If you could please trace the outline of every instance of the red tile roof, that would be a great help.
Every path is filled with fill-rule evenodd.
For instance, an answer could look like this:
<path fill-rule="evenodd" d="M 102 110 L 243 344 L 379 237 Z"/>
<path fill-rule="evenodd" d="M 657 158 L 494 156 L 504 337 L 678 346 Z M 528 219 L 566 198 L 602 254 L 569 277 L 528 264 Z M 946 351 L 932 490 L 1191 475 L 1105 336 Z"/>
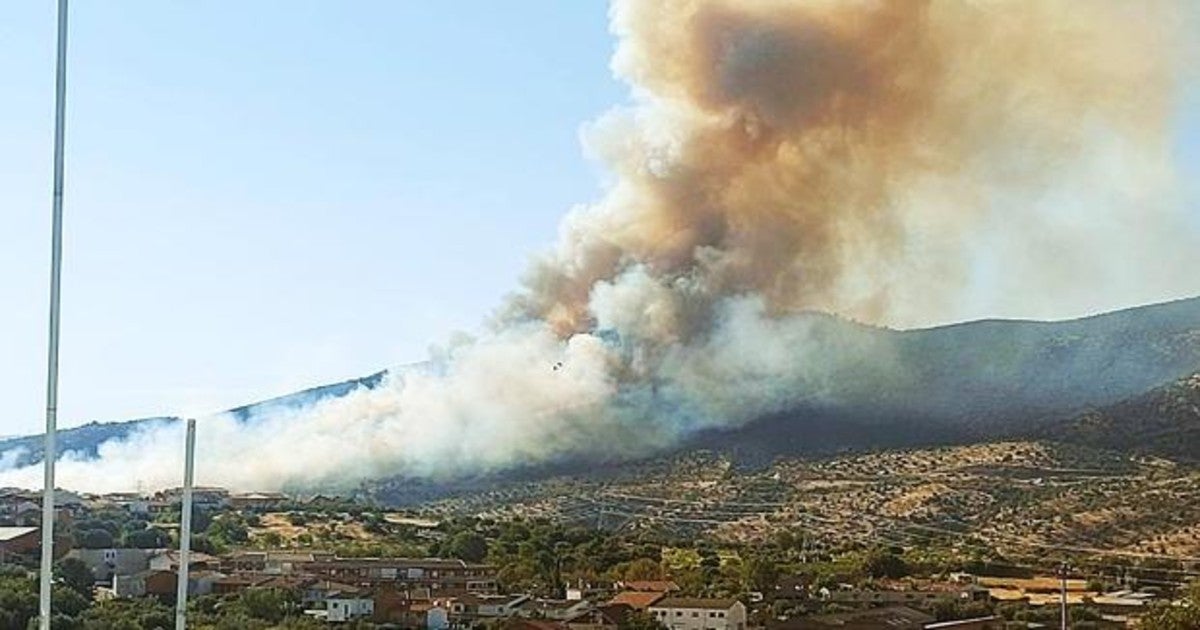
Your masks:
<path fill-rule="evenodd" d="M 609 604 L 624 604 L 629 606 L 636 610 L 644 610 L 664 597 L 664 593 L 658 592 L 625 591 L 618 594 L 610 600 Z"/>

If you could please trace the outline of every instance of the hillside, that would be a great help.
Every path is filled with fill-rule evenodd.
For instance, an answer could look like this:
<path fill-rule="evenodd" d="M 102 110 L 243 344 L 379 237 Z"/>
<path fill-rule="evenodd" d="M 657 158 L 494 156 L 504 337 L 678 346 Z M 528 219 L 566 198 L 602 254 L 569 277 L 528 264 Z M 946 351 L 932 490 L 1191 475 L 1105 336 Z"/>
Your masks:
<path fill-rule="evenodd" d="M 1139 452 L 1176 459 L 1200 461 L 1200 372 L 1174 382 L 1121 402 L 1085 412 L 1067 423 L 1048 432 L 1049 436 L 1068 442 L 1118 450 Z"/>
<path fill-rule="evenodd" d="M 867 447 L 911 447 L 932 444 L 948 444 L 1038 434 L 1085 409 L 1101 409 L 1200 370 L 1200 297 L 1060 322 L 987 320 L 919 330 L 897 331 L 862 325 L 825 315 L 813 314 L 813 337 L 828 360 L 823 366 L 829 386 L 817 398 L 739 428 L 692 435 L 681 449 L 703 448 L 735 455 L 735 459 L 761 463 L 777 455 L 809 454 Z M 314 388 L 229 411 L 242 422 L 254 422 L 257 415 L 280 407 L 299 408 L 364 387 L 375 388 L 387 373 Z M 160 418 L 122 423 L 92 424 L 61 432 L 62 449 L 93 458 L 103 441 L 120 438 L 148 422 L 172 422 L 176 419 Z M 33 436 L 0 440 L 0 465 L 27 465 L 41 460 L 40 439 Z M 577 470 L 597 471 L 608 462 L 575 460 L 550 463 L 538 470 L 508 471 L 504 478 Z M 1171 425 L 1166 423 L 1148 438 L 1169 444 Z M 427 488 L 435 496 L 441 488 Z"/>
<path fill-rule="evenodd" d="M 872 386 L 881 381 L 886 385 L 870 392 L 860 392 L 868 402 L 863 411 L 889 415 L 929 417 L 962 422 L 991 431 L 1024 418 L 1115 402 L 1178 378 L 1200 367 L 1200 299 L 1188 299 L 1062 322 L 988 320 L 935 328 L 895 333 L 896 355 L 892 365 L 870 364 L 860 369 L 876 378 L 848 378 L 848 387 Z"/>
<path fill-rule="evenodd" d="M 1000 551 L 1011 560 L 1035 561 L 1051 550 L 1089 556 L 1098 548 L 1123 553 L 1200 554 L 1200 472 L 1194 467 L 1065 443 L 1024 440 L 780 460 L 749 470 L 724 455 L 708 451 L 692 451 L 614 470 L 604 477 L 559 475 L 533 482 L 515 481 L 464 491 L 436 502 L 413 501 L 413 515 L 437 520 L 447 516 L 538 517 L 607 529 L 662 532 L 678 538 L 712 536 L 732 542 L 769 541 L 785 530 L 803 534 L 818 545 L 873 545 L 881 541 L 924 549 L 954 548 L 960 556 L 986 549 Z M 405 488 L 380 486 L 374 498 L 393 501 Z"/>
<path fill-rule="evenodd" d="M 830 318 L 826 335 L 852 336 L 856 341 L 839 343 L 842 347 L 870 349 L 858 357 L 837 356 L 836 362 L 842 366 L 829 398 L 764 418 L 734 430 L 715 430 L 694 437 L 686 447 L 713 450 L 733 455 L 737 460 L 762 463 L 782 455 L 834 453 L 849 448 L 879 447 L 892 448 L 961 443 L 1038 435 L 1085 410 L 1115 404 L 1200 370 L 1200 299 L 1188 299 L 1062 322 L 988 320 L 920 330 L 895 332 L 849 324 Z"/>

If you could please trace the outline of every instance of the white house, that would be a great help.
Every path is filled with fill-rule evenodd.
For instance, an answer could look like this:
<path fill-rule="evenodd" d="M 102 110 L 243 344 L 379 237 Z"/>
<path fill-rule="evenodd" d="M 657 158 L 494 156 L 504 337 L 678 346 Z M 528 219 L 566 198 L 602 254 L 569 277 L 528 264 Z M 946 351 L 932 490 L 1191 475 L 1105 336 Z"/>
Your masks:
<path fill-rule="evenodd" d="M 648 608 L 649 613 L 669 630 L 746 630 L 746 606 L 736 599 L 667 597 L 655 603 Z"/>
<path fill-rule="evenodd" d="M 374 609 L 374 600 L 370 595 L 355 589 L 348 589 L 328 592 L 325 600 L 326 620 L 332 622 L 343 622 L 372 616 Z"/>

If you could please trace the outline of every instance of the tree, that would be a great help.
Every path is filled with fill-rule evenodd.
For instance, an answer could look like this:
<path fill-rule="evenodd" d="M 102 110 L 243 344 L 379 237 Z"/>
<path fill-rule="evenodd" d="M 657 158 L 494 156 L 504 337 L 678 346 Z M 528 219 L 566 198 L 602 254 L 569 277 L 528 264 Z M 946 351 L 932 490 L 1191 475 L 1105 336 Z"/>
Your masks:
<path fill-rule="evenodd" d="M 469 562 L 480 563 L 487 557 L 488 547 L 486 538 L 475 532 L 464 531 L 457 534 L 450 540 L 446 547 L 446 551 L 453 557 Z"/>
<path fill-rule="evenodd" d="M 618 624 L 618 630 L 663 630 L 664 625 L 646 611 L 630 611 Z"/>
<path fill-rule="evenodd" d="M 66 587 L 88 600 L 92 600 L 95 578 L 89 567 L 82 561 L 76 558 L 64 558 L 55 565 L 54 573 L 58 581 Z"/>
<path fill-rule="evenodd" d="M 113 535 L 108 531 L 104 529 L 91 529 L 83 532 L 80 538 L 79 543 L 81 547 L 89 549 L 106 549 L 114 547 Z"/>
<path fill-rule="evenodd" d="M 765 592 L 774 590 L 779 578 L 779 570 L 777 564 L 770 557 L 758 555 L 750 558 L 743 564 L 743 577 L 746 584 L 751 590 Z"/>
<path fill-rule="evenodd" d="M 659 562 L 648 558 L 639 558 L 629 563 L 624 569 L 623 576 L 626 581 L 657 580 L 662 578 L 662 568 Z"/>
<path fill-rule="evenodd" d="M 215 556 L 221 555 L 224 551 L 223 546 L 218 544 L 212 540 L 206 535 L 192 535 L 191 549 L 197 552 Z"/>
<path fill-rule="evenodd" d="M 866 575 L 872 578 L 900 578 L 908 575 L 909 569 L 906 562 L 899 556 L 889 550 L 882 550 L 878 549 L 870 552 L 863 559 L 860 569 Z"/>
<path fill-rule="evenodd" d="M 1200 627 L 1200 608 L 1193 606 L 1180 606 L 1168 604 L 1161 604 L 1152 608 L 1141 620 L 1141 627 L 1153 630 L 1194 630 Z"/>
<path fill-rule="evenodd" d="M 129 533 L 126 537 L 126 544 L 131 547 L 142 549 L 153 549 L 167 547 L 170 543 L 170 537 L 165 531 L 152 527 Z"/>
<path fill-rule="evenodd" d="M 210 539 L 219 544 L 234 545 L 249 542 L 249 533 L 245 524 L 233 515 L 228 514 L 215 519 L 206 532 Z"/>
<path fill-rule="evenodd" d="M 98 602 L 79 616 L 84 630 L 141 630 L 153 628 L 173 628 L 173 615 L 170 609 L 153 599 L 115 599 Z"/>
<path fill-rule="evenodd" d="M 239 595 L 238 603 L 248 616 L 277 624 L 290 614 L 299 605 L 292 593 L 274 589 L 246 589 Z"/>

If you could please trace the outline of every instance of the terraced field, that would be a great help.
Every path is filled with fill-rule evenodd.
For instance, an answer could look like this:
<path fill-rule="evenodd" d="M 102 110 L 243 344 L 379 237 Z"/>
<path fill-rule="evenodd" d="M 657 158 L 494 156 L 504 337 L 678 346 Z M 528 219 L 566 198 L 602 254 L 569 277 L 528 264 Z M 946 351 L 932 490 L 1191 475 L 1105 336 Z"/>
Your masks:
<path fill-rule="evenodd" d="M 562 477 L 462 496 L 430 505 L 425 512 L 508 517 L 542 517 L 613 529 L 651 529 L 679 536 L 705 535 L 740 542 L 764 539 L 785 530 L 803 532 L 816 548 L 887 543 L 899 546 L 954 550 L 961 554 L 999 553 L 1011 558 L 1048 555 L 1139 558 L 1200 556 L 1200 471 L 1186 464 L 1053 443 L 1017 441 L 976 445 L 862 454 L 818 460 L 780 460 L 759 469 L 740 469 L 725 458 L 702 451 L 645 467 L 635 467 L 601 480 Z"/>

